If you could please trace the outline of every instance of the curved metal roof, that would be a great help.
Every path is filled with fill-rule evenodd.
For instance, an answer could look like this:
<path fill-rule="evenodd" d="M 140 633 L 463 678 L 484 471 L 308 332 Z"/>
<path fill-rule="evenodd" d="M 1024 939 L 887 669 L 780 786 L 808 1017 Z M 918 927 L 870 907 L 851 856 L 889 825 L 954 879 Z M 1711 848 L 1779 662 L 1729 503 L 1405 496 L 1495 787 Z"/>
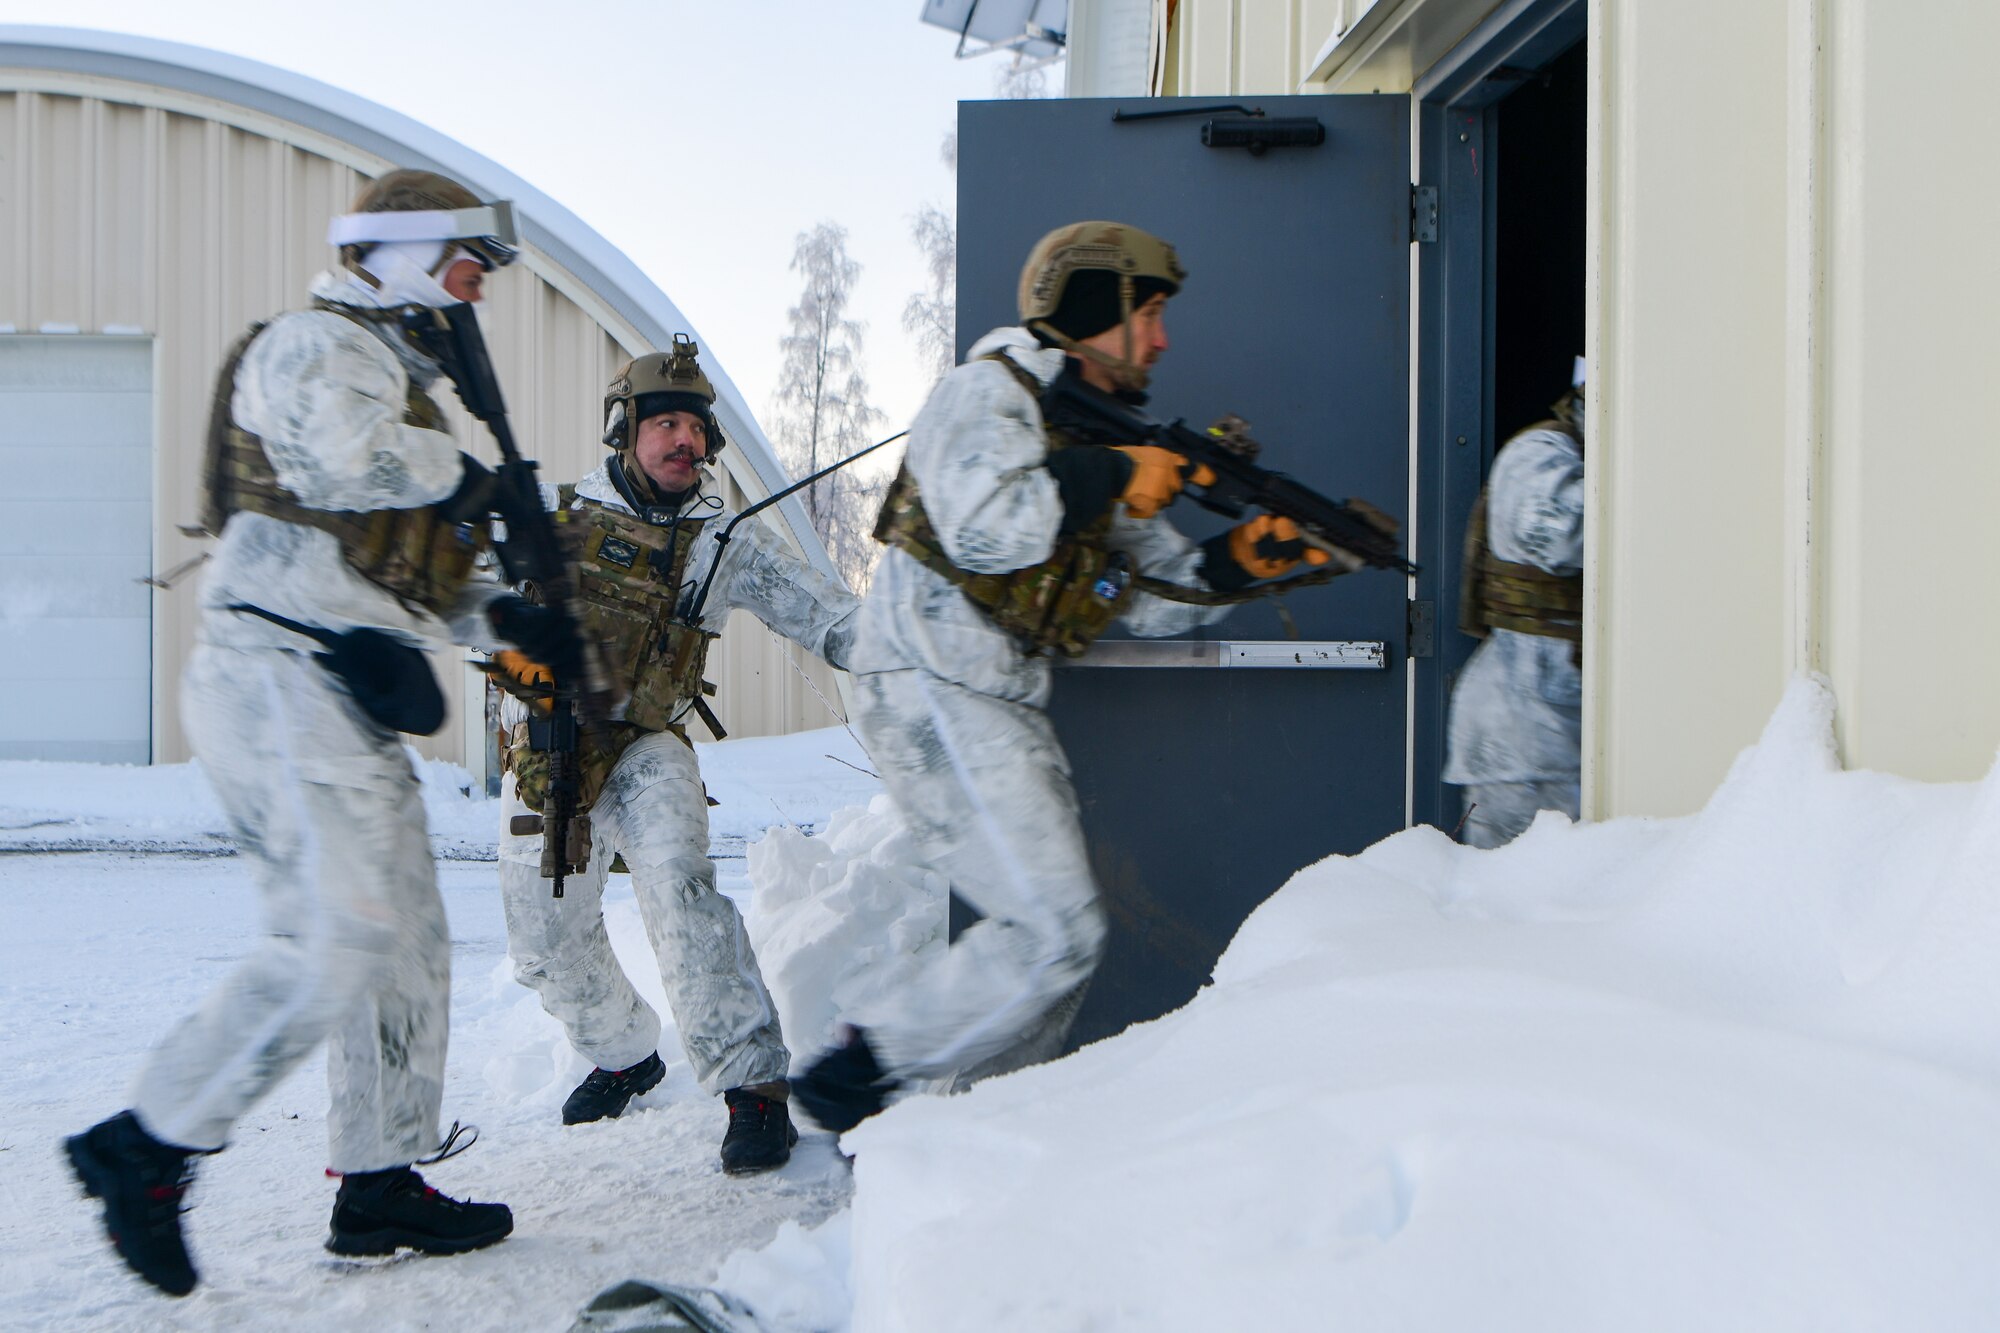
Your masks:
<path fill-rule="evenodd" d="M 589 290 L 653 348 L 668 348 L 673 332 L 699 333 L 672 300 L 630 259 L 570 211 L 499 164 L 407 116 L 317 80 L 242 57 L 180 43 L 97 30 L 0 24 L 0 68 L 40 70 L 156 87 L 285 122 L 392 164 L 436 170 L 461 181 L 484 198 L 512 199 L 522 239 Z M 704 367 L 718 391 L 717 414 L 736 448 L 722 458 L 754 500 L 782 488 L 790 480 L 738 390 L 718 362 L 704 356 Z M 790 497 L 775 507 L 810 560 L 829 574 L 834 570 L 797 497 Z"/>

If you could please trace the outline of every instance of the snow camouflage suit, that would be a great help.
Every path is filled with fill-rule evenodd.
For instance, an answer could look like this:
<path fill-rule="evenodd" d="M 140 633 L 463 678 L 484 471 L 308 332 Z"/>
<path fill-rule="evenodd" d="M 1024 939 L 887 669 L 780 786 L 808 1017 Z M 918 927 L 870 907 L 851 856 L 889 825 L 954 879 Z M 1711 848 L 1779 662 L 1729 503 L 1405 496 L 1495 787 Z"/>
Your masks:
<path fill-rule="evenodd" d="M 1101 952 L 1106 924 L 1084 845 L 1068 763 L 1043 709 L 1050 691 L 1049 660 L 1026 652 L 946 578 L 899 548 L 886 550 L 864 603 L 854 656 L 857 724 L 866 747 L 925 854 L 948 876 L 954 891 L 984 915 L 906 989 L 847 1019 L 862 1027 L 885 1071 L 909 1080 L 991 1072 L 1055 1054 Z M 1042 465 L 1048 448 L 1037 400 L 1008 368 L 985 358 L 999 350 L 1044 386 L 1061 371 L 1066 357 L 1018 327 L 988 333 L 937 387 L 912 426 L 906 460 L 937 538 L 959 568 L 975 573 L 1006 572 L 1048 559 L 1064 515 L 1055 479 Z M 1197 588 L 1201 551 L 1161 518 L 1135 520 L 1119 508 L 1106 542 L 1146 575 Z M 1141 593 L 1126 607 L 1121 620 L 1139 635 L 1171 634 L 1220 619 L 1229 609 L 1171 602 Z"/>
<path fill-rule="evenodd" d="M 1574 645 L 1566 639 L 1494 627 L 1462 671 L 1453 691 L 1444 781 L 1465 786 L 1465 799 L 1477 806 L 1466 819 L 1463 840 L 1475 847 L 1500 847 L 1524 831 L 1540 808 L 1558 810 L 1575 819 L 1580 805 L 1581 677 Z M 1538 427 L 1517 435 L 1498 453 L 1486 490 L 1488 549 L 1500 560 L 1527 564 L 1554 574 L 1573 575 L 1581 571 L 1584 458 L 1581 443 L 1561 429 Z"/>
<path fill-rule="evenodd" d="M 247 511 L 230 516 L 203 578 L 197 643 L 183 681 L 183 708 L 190 739 L 263 895 L 265 935 L 197 1013 L 176 1027 L 150 1057 L 133 1096 L 138 1119 L 159 1140 L 189 1148 L 221 1148 L 236 1120 L 323 1039 L 328 1040 L 330 1167 L 346 1173 L 405 1165 L 436 1148 L 447 1035 L 450 949 L 419 790 L 401 738 L 367 717 L 315 658 L 313 641 L 230 607 L 241 602 L 336 632 L 367 626 L 409 638 L 496 647 L 482 613 L 498 584 L 468 583 L 441 619 L 356 574 L 332 533 Z M 244 350 L 229 405 L 236 424 L 261 438 L 277 479 L 302 505 L 327 510 L 411 509 L 445 499 L 462 480 L 461 456 L 451 435 L 406 423 L 409 389 L 432 385 L 438 369 L 392 331 L 322 310 L 280 314 Z M 312 284 L 314 298 L 355 307 L 375 307 L 373 291 L 344 273 L 324 273 Z"/>
<path fill-rule="evenodd" d="M 614 854 L 625 860 L 688 1061 L 701 1086 L 710 1093 L 785 1078 L 789 1063 L 776 1012 L 734 904 L 715 889 L 705 793 L 692 747 L 677 728 L 645 731 L 619 755 L 589 811 L 593 849 L 586 871 L 569 879 L 560 900 L 540 873 L 542 836 L 506 833 L 513 816 L 528 812 L 511 772 L 503 784 L 500 872 L 509 946 L 518 981 L 536 991 L 546 1012 L 563 1024 L 573 1048 L 601 1069 L 627 1069 L 658 1049 L 660 1018 L 633 987 L 614 954 L 602 918 L 602 893 Z M 711 496 L 696 493 L 681 512 L 702 518 L 678 588 L 660 590 L 684 606 L 716 570 L 700 621 L 703 630 L 718 632 L 732 609 L 742 609 L 838 668 L 847 665 L 859 601 L 836 581 L 793 556 L 773 531 L 754 521 L 740 524 L 725 548 L 714 539 L 733 515 Z M 577 483 L 575 504 L 633 512 L 614 486 L 607 463 Z M 525 719 L 524 706 L 509 698 L 504 716 L 510 724 Z M 559 503 L 556 488 L 543 488 L 548 504 Z"/>

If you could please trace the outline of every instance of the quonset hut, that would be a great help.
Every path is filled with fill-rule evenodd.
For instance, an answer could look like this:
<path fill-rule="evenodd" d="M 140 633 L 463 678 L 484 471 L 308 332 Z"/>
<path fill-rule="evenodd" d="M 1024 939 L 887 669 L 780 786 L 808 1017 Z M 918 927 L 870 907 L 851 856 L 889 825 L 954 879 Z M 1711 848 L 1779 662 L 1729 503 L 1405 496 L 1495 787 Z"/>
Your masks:
<path fill-rule="evenodd" d="M 491 276 L 482 319 L 522 445 L 552 481 L 576 477 L 600 461 L 601 390 L 618 363 L 695 329 L 650 278 L 577 217 L 499 165 L 395 112 L 302 76 L 201 48 L 102 32 L 0 24 L 0 475 L 0 671 L 0 757 L 174 763 L 189 754 L 178 716 L 178 678 L 197 620 L 193 581 L 163 592 L 140 583 L 202 553 L 178 528 L 194 519 L 212 379 L 225 348 L 250 322 L 302 303 L 310 276 L 334 261 L 324 230 L 368 178 L 399 165 L 441 170 L 487 198 L 513 199 L 524 246 L 522 261 Z M 760 630 L 725 637 L 708 661 L 720 715 L 733 735 L 769 735 L 831 724 L 836 673 Z M 730 447 L 717 463 L 732 505 L 762 499 L 785 482 L 770 445 L 722 366 L 704 354 Z M 425 750 L 484 773 L 483 729 L 463 722 L 480 714 L 483 679 L 454 651 L 436 662 L 454 714 Z M 815 565 L 831 568 L 795 499 L 765 514 Z M 492 461 L 492 443 L 444 394 L 464 446 Z"/>

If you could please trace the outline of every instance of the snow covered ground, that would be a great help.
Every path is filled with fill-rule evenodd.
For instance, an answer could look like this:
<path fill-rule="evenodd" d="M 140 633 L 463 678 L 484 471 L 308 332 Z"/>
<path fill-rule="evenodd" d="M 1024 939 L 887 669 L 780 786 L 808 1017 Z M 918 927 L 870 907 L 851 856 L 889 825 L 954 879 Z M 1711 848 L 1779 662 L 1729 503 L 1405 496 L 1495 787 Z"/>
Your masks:
<path fill-rule="evenodd" d="M 1303 870 L 1250 919 L 1201 995 L 1181 1011 L 1061 1061 L 945 1098 L 912 1097 L 846 1138 L 853 1176 L 819 1135 L 776 1177 L 737 1183 L 715 1170 L 721 1111 L 693 1094 L 683 1065 L 625 1121 L 563 1132 L 554 1110 L 581 1067 L 508 973 L 490 865 L 445 863 L 458 966 L 447 1112 L 481 1124 L 481 1145 L 435 1173 L 446 1189 L 508 1200 L 520 1221 L 512 1240 L 474 1256 L 349 1265 L 318 1250 L 332 1185 L 318 1177 L 323 1101 L 317 1066 L 286 1084 L 203 1174 L 190 1227 L 207 1286 L 170 1304 L 121 1274 L 56 1162 L 55 1137 L 117 1106 L 142 1052 L 245 941 L 247 886 L 234 859 L 113 853 L 0 855 L 0 1105 L 0 1328 L 562 1328 L 595 1290 L 626 1276 L 725 1287 L 782 1331 L 1300 1329 L 1423 1330 L 1992 1330 L 2000 1318 L 2000 771 L 1981 784 L 1931 785 L 1836 769 L 1826 692 L 1802 682 L 1700 816 L 1575 827 L 1548 816 L 1510 849 L 1474 853 L 1422 828 Z M 724 865 L 801 1053 L 855 994 L 941 946 L 942 886 L 912 858 L 868 778 L 819 756 L 867 762 L 834 732 L 703 748 L 722 852 L 781 825 Z M 114 823 L 165 846 L 205 831 L 192 774 L 0 765 L 0 839 L 88 837 Z M 443 773 L 429 791 L 442 851 L 492 820 Z M 658 994 L 628 894 L 611 902 L 612 932 L 637 982 Z M 102 775 L 158 788 L 77 808 Z"/>
<path fill-rule="evenodd" d="M 321 1249 L 335 1184 L 324 1176 L 324 1057 L 315 1056 L 243 1122 L 229 1151 L 202 1164 L 186 1224 L 204 1286 L 184 1301 L 167 1301 L 123 1273 L 57 1155 L 58 1139 L 121 1107 L 146 1050 L 234 963 L 257 929 L 247 866 L 228 852 L 212 797 L 192 765 L 148 769 L 0 762 L 0 849 L 0 889 L 0 1323 L 0 1329 L 563 1329 L 597 1290 L 634 1274 L 707 1283 L 732 1251 L 763 1246 L 786 1220 L 815 1226 L 844 1206 L 852 1186 L 829 1137 L 808 1132 L 789 1167 L 767 1178 L 725 1178 L 716 1157 L 726 1113 L 696 1089 L 671 1030 L 662 1041 L 669 1076 L 620 1121 L 563 1129 L 558 1106 L 587 1068 L 509 972 L 493 863 L 498 802 L 470 799 L 458 770 L 426 765 L 426 799 L 445 892 L 454 940 L 453 1034 L 443 1113 L 480 1125 L 479 1145 L 426 1175 L 448 1193 L 509 1202 L 518 1219 L 514 1237 L 490 1250 L 449 1260 L 340 1261 Z M 880 784 L 826 755 L 867 764 L 845 732 L 700 746 L 711 794 L 712 845 L 725 891 L 748 898 L 744 844 L 770 826 L 822 828 L 835 808 L 866 804 Z M 637 987 L 666 1015 L 658 978 L 625 876 L 606 895 L 611 936 Z"/>

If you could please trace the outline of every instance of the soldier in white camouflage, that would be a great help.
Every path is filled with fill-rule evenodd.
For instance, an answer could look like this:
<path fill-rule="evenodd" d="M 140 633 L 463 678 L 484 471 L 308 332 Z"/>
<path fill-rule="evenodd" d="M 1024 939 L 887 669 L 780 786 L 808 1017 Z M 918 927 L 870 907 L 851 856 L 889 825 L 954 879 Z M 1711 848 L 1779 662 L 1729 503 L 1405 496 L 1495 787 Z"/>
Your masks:
<path fill-rule="evenodd" d="M 493 476 L 461 452 L 430 393 L 440 367 L 402 331 L 403 312 L 479 300 L 486 273 L 514 258 L 512 212 L 435 173 L 403 169 L 377 179 L 329 232 L 344 261 L 312 282 L 312 306 L 257 324 L 235 345 L 218 378 L 210 430 L 204 527 L 219 540 L 203 574 L 197 642 L 183 678 L 183 712 L 194 748 L 262 895 L 263 927 L 255 945 L 203 1004 L 164 1037 L 137 1080 L 131 1108 L 66 1142 L 84 1188 L 103 1201 L 106 1229 L 126 1264 L 163 1291 L 185 1295 L 198 1281 L 181 1232 L 182 1201 L 197 1157 L 223 1150 L 236 1120 L 322 1042 L 327 1043 L 329 1166 L 340 1180 L 327 1246 L 341 1254 L 454 1253 L 499 1241 L 513 1226 L 505 1205 L 459 1202 L 430 1189 L 412 1166 L 437 1160 L 449 1000 L 449 943 L 418 783 L 400 733 L 435 730 L 444 706 L 421 644 L 554 647 L 548 617 L 474 570 L 489 535 L 485 496 Z"/>
<path fill-rule="evenodd" d="M 1286 573 L 1308 555 L 1290 521 L 1263 514 L 1198 545 L 1159 516 L 1185 484 L 1182 456 L 1159 446 L 1077 444 L 1044 424 L 1040 400 L 1058 376 L 1076 376 L 1105 393 L 1138 395 L 1167 344 L 1164 310 L 1187 276 L 1171 245 L 1133 226 L 1086 221 L 1050 232 L 1027 259 L 1019 291 L 1021 325 L 989 331 L 937 388 L 912 426 L 907 456 L 876 535 L 890 545 L 868 589 L 854 660 L 857 728 L 919 845 L 981 917 L 905 990 L 853 1015 L 848 1037 L 793 1080 L 794 1096 L 822 1126 L 842 1131 L 880 1110 L 901 1087 L 980 1077 L 1051 1056 L 1059 1049 L 1104 945 L 1105 921 L 1083 839 L 1067 760 L 1046 715 L 1051 654 L 1081 655 L 1114 619 L 1140 635 L 1174 634 L 1220 619 L 1229 609 L 1158 596 L 1161 585 L 1222 594 Z"/>
<path fill-rule="evenodd" d="M 602 893 L 615 856 L 628 868 L 686 1058 L 699 1084 L 729 1107 L 721 1163 L 733 1175 L 781 1167 L 796 1139 L 787 1108 L 789 1053 L 737 909 L 715 887 L 704 788 L 684 723 L 705 705 L 702 663 L 731 610 L 742 609 L 838 668 L 847 666 L 858 602 L 837 579 L 794 555 L 774 530 L 755 522 L 741 523 L 726 544 L 717 539 L 732 519 L 707 468 L 726 444 L 714 414 L 715 393 L 691 340 L 677 337 L 672 351 L 641 356 L 622 369 L 606 391 L 604 440 L 613 457 L 574 485 L 546 491 L 577 568 L 579 614 L 625 701 L 606 728 L 579 743 L 588 862 L 557 899 L 544 875 L 543 837 L 533 830 L 548 787 L 547 755 L 529 745 L 527 701 L 512 700 L 503 805 L 501 878 L 510 949 L 519 981 L 532 988 L 593 1068 L 563 1105 L 566 1125 L 613 1118 L 664 1078 L 658 1014 L 637 993 L 612 951 L 602 915 Z M 502 656 L 503 673 L 518 682 L 537 680 L 540 667 Z"/>
<path fill-rule="evenodd" d="M 1471 847 L 1498 848 L 1523 833 L 1541 809 L 1559 812 L 1574 821 L 1580 810 L 1582 574 L 1584 451 L 1581 363 L 1575 389 L 1555 405 L 1552 418 L 1518 433 L 1500 451 L 1467 529 L 1460 628 L 1484 640 L 1457 678 L 1451 702 L 1445 781 L 1462 786 L 1467 809 L 1461 837 Z"/>

